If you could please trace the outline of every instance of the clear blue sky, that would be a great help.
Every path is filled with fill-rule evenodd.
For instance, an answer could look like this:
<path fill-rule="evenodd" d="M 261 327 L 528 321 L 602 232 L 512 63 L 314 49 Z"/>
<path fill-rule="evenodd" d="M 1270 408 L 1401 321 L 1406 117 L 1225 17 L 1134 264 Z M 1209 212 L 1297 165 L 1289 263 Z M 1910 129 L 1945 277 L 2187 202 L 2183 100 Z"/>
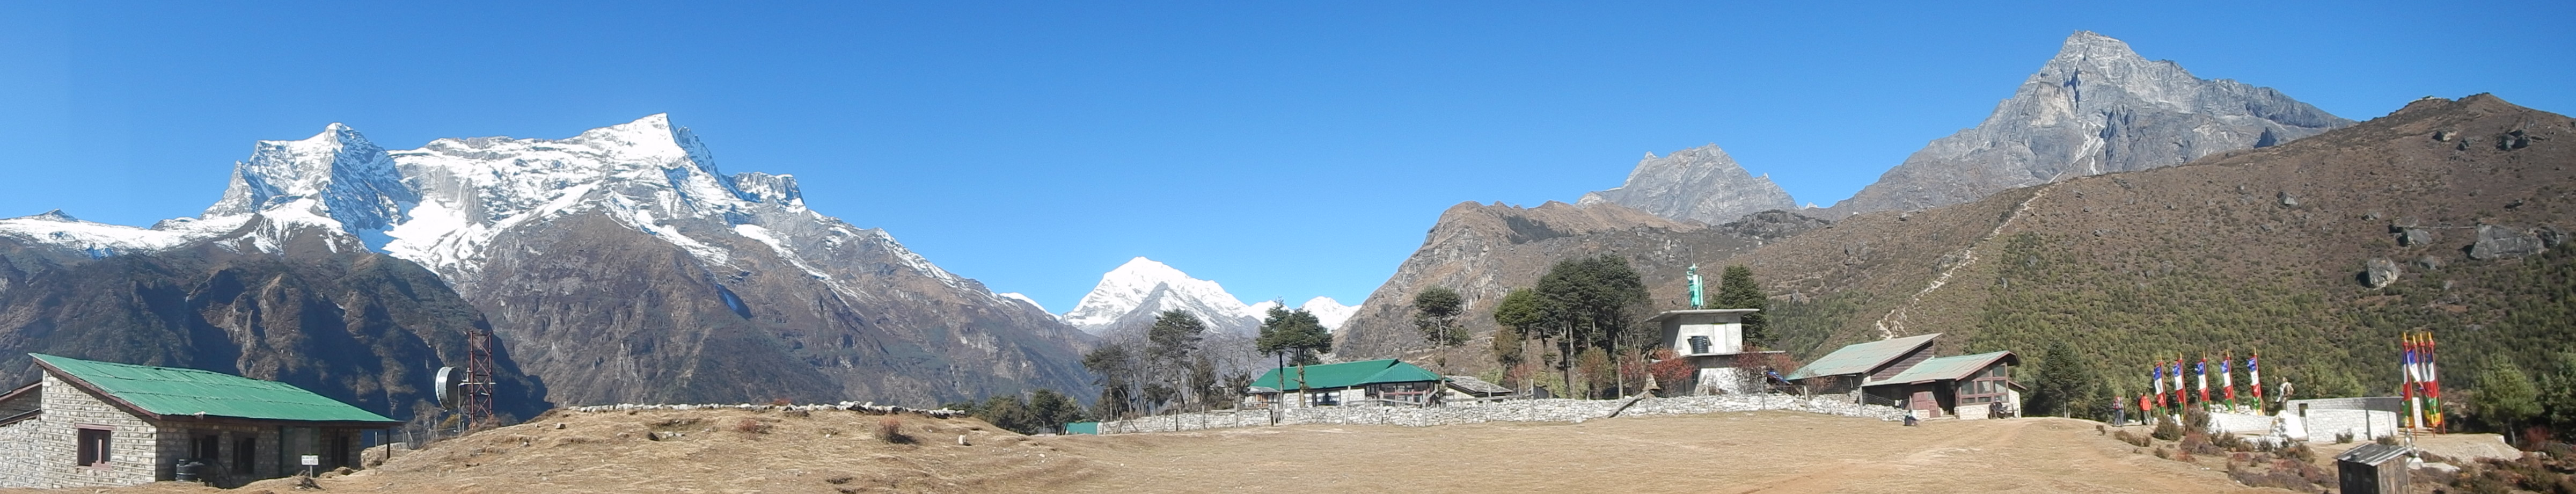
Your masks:
<path fill-rule="evenodd" d="M 1756 173 L 1768 173 L 1803 203 L 1842 200 L 1928 141 L 1977 123 L 2079 28 L 2123 39 L 2149 58 L 2176 60 L 2198 75 L 2266 85 L 2350 119 L 2377 118 L 2417 97 L 2491 93 L 2540 110 L 2576 111 L 2576 7 L 2558 1 L 2456 6 L 2418 2 L 2058 2 L 1953 7 L 1946 2 L 1635 3 L 1233 2 L 832 3 L 744 6 L 731 2 L 523 6 L 519 3 L 248 2 L 0 3 L 0 217 L 61 209 L 90 220 L 135 225 L 196 213 L 219 197 L 230 167 L 260 139 L 299 139 L 344 121 L 387 148 L 414 148 L 434 138 L 497 135 L 553 139 L 663 111 L 700 134 L 726 170 L 796 174 L 813 209 L 887 231 L 945 268 L 1066 311 L 1104 272 L 1134 256 L 1154 257 L 1252 300 L 1331 296 L 1354 304 L 1387 278 L 1445 207 L 1464 201 L 1539 204 L 1617 185 L 1642 154 L 1718 143 Z"/>

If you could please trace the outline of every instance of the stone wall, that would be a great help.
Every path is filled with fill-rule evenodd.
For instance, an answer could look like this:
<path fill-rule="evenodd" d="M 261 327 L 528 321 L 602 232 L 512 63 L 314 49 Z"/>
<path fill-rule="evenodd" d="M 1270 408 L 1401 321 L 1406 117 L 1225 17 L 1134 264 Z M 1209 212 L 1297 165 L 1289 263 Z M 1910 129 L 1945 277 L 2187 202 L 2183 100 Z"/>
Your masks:
<path fill-rule="evenodd" d="M 1272 425 L 1275 416 L 1278 425 L 1317 424 L 1387 425 L 1415 427 L 1490 422 L 1578 422 L 1607 417 L 1628 400 L 1545 399 L 1476 403 L 1458 403 L 1429 407 L 1386 406 L 1305 407 L 1270 410 L 1234 410 L 1178 414 L 1101 423 L 1101 434 L 1164 432 Z M 1853 404 L 1846 395 L 1803 397 L 1773 394 L 1647 398 L 1630 405 L 1620 416 L 1672 415 L 1771 410 L 1785 410 L 1890 420 L 1899 420 L 1904 412 L 1891 407 Z"/>
<path fill-rule="evenodd" d="M 18 450 L 13 464 L 0 469 L 26 475 L 10 475 L 6 481 L 9 486 L 49 488 L 93 486 L 116 486 L 146 483 L 155 481 L 158 441 L 155 426 L 112 405 L 102 398 L 80 390 L 46 372 L 42 381 L 41 398 L 45 411 L 38 418 L 13 424 L 0 434 L 1 447 Z M 85 467 L 77 465 L 78 429 L 85 428 L 111 428 L 109 460 L 105 465 Z"/>

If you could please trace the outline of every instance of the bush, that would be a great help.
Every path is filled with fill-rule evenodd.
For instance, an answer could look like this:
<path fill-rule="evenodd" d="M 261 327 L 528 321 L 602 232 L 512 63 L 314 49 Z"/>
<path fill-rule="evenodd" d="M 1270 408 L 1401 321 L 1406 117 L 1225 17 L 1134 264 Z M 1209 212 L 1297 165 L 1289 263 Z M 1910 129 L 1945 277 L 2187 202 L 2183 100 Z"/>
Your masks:
<path fill-rule="evenodd" d="M 768 434 L 771 430 L 773 426 L 761 422 L 755 419 L 746 417 L 740 420 L 732 426 L 732 430 L 742 433 L 751 434 Z"/>
<path fill-rule="evenodd" d="M 902 430 L 903 424 L 902 420 L 896 417 L 889 416 L 880 419 L 875 432 L 875 437 L 889 444 L 912 444 L 918 441 Z"/>
<path fill-rule="evenodd" d="M 2147 446 L 2151 443 L 2151 439 L 2147 437 L 2138 435 L 2125 430 L 2113 432 L 2113 437 L 2123 442 L 2139 447 L 2143 447 Z"/>
<path fill-rule="evenodd" d="M 2305 444 L 2298 444 L 2289 447 L 2280 449 L 2277 453 L 2282 457 L 2304 463 L 2313 463 L 2316 459 L 2314 451 Z"/>
<path fill-rule="evenodd" d="M 2174 422 L 2169 415 L 2159 415 L 2151 436 L 2156 439 L 2170 441 L 2179 441 L 2184 434 L 2181 425 Z"/>

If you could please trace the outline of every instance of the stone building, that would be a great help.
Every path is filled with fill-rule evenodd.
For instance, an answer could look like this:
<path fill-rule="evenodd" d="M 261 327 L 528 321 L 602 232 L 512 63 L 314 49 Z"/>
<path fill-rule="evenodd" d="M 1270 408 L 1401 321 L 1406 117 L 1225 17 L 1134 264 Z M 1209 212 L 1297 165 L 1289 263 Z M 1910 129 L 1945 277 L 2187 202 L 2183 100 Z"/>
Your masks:
<path fill-rule="evenodd" d="M 37 354 L 32 357 L 43 372 L 39 381 L 0 394 L 0 487 L 51 488 L 129 485 L 175 479 L 179 464 L 190 459 L 203 465 L 194 469 L 208 482 L 225 487 L 302 472 L 304 456 L 315 456 L 315 471 L 358 466 L 362 431 L 392 428 L 401 422 L 293 386 L 207 371 L 100 362 Z"/>

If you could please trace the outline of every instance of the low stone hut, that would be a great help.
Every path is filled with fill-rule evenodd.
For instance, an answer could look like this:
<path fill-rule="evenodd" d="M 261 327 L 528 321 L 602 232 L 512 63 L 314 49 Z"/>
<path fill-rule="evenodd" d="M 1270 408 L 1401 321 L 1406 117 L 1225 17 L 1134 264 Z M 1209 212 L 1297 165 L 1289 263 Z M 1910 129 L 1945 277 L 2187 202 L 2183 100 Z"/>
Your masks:
<path fill-rule="evenodd" d="M 397 427 L 401 422 L 290 385 L 201 370 L 111 363 L 33 354 L 43 373 L 39 381 L 0 394 L 0 487 L 52 488 L 131 485 L 176 479 L 179 464 L 193 459 L 203 480 L 225 487 L 302 472 L 306 455 L 314 457 L 315 471 L 358 466 L 362 431 Z"/>

